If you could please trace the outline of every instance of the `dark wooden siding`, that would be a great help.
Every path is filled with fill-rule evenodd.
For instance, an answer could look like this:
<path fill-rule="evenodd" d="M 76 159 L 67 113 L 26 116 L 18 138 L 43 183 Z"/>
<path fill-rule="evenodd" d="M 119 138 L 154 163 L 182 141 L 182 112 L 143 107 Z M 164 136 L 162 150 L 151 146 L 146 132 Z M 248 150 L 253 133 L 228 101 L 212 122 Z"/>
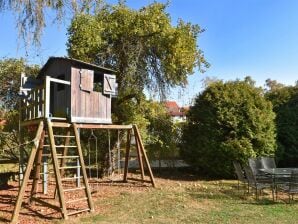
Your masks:
<path fill-rule="evenodd" d="M 70 110 L 70 87 L 65 85 L 63 90 L 58 91 L 58 84 L 56 83 L 51 83 L 51 88 L 50 111 L 53 117 L 67 117 Z M 49 76 L 53 78 L 61 78 L 61 75 L 64 75 L 64 80 L 69 81 L 70 81 L 71 77 L 70 73 L 71 71 L 70 66 L 71 66 L 69 62 L 65 61 L 57 61 L 57 62 L 50 65 L 45 72 L 44 76 Z"/>
<path fill-rule="evenodd" d="M 71 71 L 71 122 L 92 123 L 111 123 L 111 99 L 109 95 L 104 95 L 99 92 L 93 92 L 93 85 L 94 71 L 85 69 L 80 69 L 72 67 Z"/>

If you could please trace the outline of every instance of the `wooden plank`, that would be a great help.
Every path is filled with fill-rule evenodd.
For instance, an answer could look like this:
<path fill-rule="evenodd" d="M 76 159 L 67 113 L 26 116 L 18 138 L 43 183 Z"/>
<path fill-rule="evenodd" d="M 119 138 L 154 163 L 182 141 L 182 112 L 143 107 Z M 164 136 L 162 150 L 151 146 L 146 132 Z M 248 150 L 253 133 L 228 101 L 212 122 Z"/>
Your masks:
<path fill-rule="evenodd" d="M 32 200 L 32 196 L 33 198 L 35 194 L 36 196 L 37 191 L 38 181 L 40 178 L 40 174 L 42 158 L 43 148 L 45 136 L 45 130 L 42 131 L 42 132 L 40 141 L 38 149 L 36 159 L 35 157 L 35 161 L 34 176 L 33 181 L 30 198 L 30 203 Z"/>
<path fill-rule="evenodd" d="M 145 161 L 145 163 L 149 172 L 149 176 L 153 187 L 157 187 L 156 186 L 153 174 L 151 168 L 148 158 L 145 151 L 143 143 L 141 139 L 141 137 L 139 131 L 137 127 L 137 125 L 133 125 L 134 133 L 137 137 L 140 144 L 140 149 L 144 157 Z"/>
<path fill-rule="evenodd" d="M 76 124 L 78 128 L 87 129 L 120 129 L 118 130 L 132 129 L 132 125 L 112 125 L 106 124 L 108 125 L 102 124 Z M 71 123 L 61 122 L 52 122 L 52 126 L 55 127 L 62 127 L 67 128 L 72 126 L 72 124 Z"/>
<path fill-rule="evenodd" d="M 44 126 L 43 122 L 40 122 L 36 135 L 34 143 L 34 145 L 32 148 L 28 162 L 24 177 L 19 191 L 16 203 L 12 217 L 11 223 L 17 223 L 19 215 L 25 192 L 26 187 L 28 183 L 29 178 L 35 158 L 39 142 L 40 142 L 41 136 Z"/>
<path fill-rule="evenodd" d="M 141 149 L 141 146 L 139 140 L 135 132 L 134 130 L 134 135 L 136 144 L 135 145 L 137 153 L 137 157 L 138 159 L 139 165 L 141 172 L 141 177 L 143 181 L 144 179 L 144 175 L 145 177 L 144 172 L 143 158 L 142 154 Z"/>
<path fill-rule="evenodd" d="M 71 85 L 71 82 L 60 79 L 52 78 L 51 76 L 50 81 L 53 82 L 58 83 L 66 85 Z"/>
<path fill-rule="evenodd" d="M 45 85 L 45 116 L 43 117 L 47 118 L 51 117 L 49 116 L 50 114 L 50 77 L 48 76 L 46 76 Z"/>
<path fill-rule="evenodd" d="M 76 103 L 77 92 L 75 76 L 76 76 L 76 69 L 72 67 L 71 70 L 71 94 L 70 99 L 71 97 L 71 104 L 70 102 L 71 107 L 70 116 L 77 116 Z"/>
<path fill-rule="evenodd" d="M 86 91 L 90 92 L 93 91 L 93 80 L 94 72 L 92 70 L 82 69 L 80 71 L 80 88 L 82 91 Z"/>
<path fill-rule="evenodd" d="M 123 182 L 127 182 L 128 166 L 130 152 L 131 140 L 131 129 L 128 129 L 127 132 L 127 138 L 126 147 L 125 162 L 124 171 Z"/>
<path fill-rule="evenodd" d="M 83 155 L 80 142 L 80 137 L 78 132 L 78 128 L 76 124 L 74 122 L 73 127 L 76 138 L 77 150 L 79 155 L 79 159 L 81 167 L 82 167 L 83 179 L 85 186 L 85 191 L 88 198 L 88 204 L 91 211 L 92 212 L 94 211 L 94 207 L 92 199 L 91 193 L 88 182 L 87 174 L 85 165 L 83 157 Z"/>
<path fill-rule="evenodd" d="M 108 125 L 102 124 L 77 124 L 78 129 L 79 128 L 88 129 L 117 129 L 121 130 L 128 129 L 132 129 L 132 125 L 112 125 L 106 124 Z"/>
<path fill-rule="evenodd" d="M 47 125 L 48 123 L 48 132 L 50 141 L 52 158 L 53 160 L 54 171 L 56 182 L 58 189 L 59 200 L 61 208 L 63 218 L 66 219 L 68 219 L 67 210 L 65 202 L 62 183 L 60 174 L 59 165 L 57 157 L 56 147 L 55 146 L 55 141 L 52 126 L 51 122 L 48 118 Z"/>

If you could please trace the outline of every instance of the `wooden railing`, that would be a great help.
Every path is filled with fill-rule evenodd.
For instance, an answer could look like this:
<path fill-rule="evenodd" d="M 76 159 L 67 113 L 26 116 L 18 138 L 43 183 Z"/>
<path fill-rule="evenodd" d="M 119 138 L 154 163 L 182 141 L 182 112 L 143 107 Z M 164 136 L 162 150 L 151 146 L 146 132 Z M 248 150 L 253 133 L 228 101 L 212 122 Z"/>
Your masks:
<path fill-rule="evenodd" d="M 51 82 L 67 85 L 70 85 L 70 83 L 71 82 L 53 78 L 49 77 L 51 76 L 46 76 L 44 83 L 40 86 L 34 88 L 30 90 L 24 98 L 21 98 L 20 107 L 20 120 L 23 121 L 27 121 L 40 118 L 47 118 L 51 117 L 50 110 L 50 90 Z"/>

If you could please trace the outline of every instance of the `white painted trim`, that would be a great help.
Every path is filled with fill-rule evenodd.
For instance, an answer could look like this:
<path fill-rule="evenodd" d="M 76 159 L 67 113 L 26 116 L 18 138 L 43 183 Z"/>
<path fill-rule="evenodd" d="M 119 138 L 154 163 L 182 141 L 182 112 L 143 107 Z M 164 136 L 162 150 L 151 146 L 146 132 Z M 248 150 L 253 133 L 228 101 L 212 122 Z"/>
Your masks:
<path fill-rule="evenodd" d="M 50 84 L 51 78 L 50 76 L 46 76 L 45 81 L 45 112 L 44 116 L 45 118 L 49 118 L 50 110 Z"/>
<path fill-rule="evenodd" d="M 72 82 L 63 80 L 50 77 L 50 81 L 53 82 L 67 85 L 70 85 L 71 83 Z"/>
<path fill-rule="evenodd" d="M 108 124 L 112 124 L 112 119 L 110 118 L 100 118 L 84 117 L 79 117 L 71 116 L 71 122 L 84 123 L 95 123 Z"/>

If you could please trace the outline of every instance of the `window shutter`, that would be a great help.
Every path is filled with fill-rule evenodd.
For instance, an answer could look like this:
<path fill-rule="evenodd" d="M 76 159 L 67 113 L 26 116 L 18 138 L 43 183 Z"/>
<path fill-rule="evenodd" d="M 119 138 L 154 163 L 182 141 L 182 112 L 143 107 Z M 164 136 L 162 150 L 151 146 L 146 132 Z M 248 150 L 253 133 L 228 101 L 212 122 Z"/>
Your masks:
<path fill-rule="evenodd" d="M 115 75 L 105 74 L 104 75 L 104 94 L 106 94 L 115 95 L 116 93 L 116 88 L 117 84 L 116 81 L 116 77 Z"/>
<path fill-rule="evenodd" d="M 93 83 L 94 75 L 94 71 L 90 70 L 82 69 L 80 71 L 80 89 L 84 91 L 92 92 L 93 90 Z"/>

